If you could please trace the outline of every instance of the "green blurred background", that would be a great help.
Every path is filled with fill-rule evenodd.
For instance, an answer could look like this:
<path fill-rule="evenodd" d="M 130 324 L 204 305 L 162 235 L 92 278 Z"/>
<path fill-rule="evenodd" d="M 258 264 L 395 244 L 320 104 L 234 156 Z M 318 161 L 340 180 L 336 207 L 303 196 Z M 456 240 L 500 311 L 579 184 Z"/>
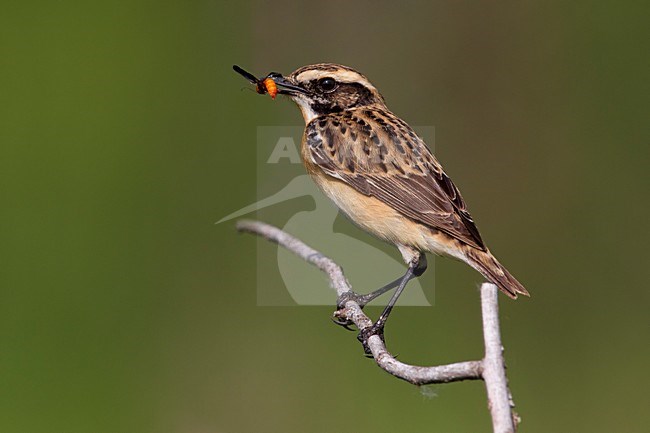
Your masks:
<path fill-rule="evenodd" d="M 286 72 L 312 62 L 333 61 L 359 68 L 382 90 L 392 110 L 414 125 L 436 125 L 436 154 L 460 187 L 489 246 L 530 289 L 533 298 L 513 302 L 501 296 L 503 329 L 511 387 L 523 422 L 520 432 L 648 432 L 650 337 L 648 273 L 648 37 L 646 2 L 470 2 L 390 3 L 332 1 L 324 3 L 273 2 L 225 3 L 189 0 L 98 2 L 48 1 L 4 2 L 0 16 L 0 254 L 0 432 L 374 432 L 407 431 L 473 432 L 490 430 L 483 385 L 477 382 L 439 386 L 424 391 L 386 375 L 363 356 L 355 337 L 329 322 L 332 307 L 256 307 L 255 238 L 236 234 L 232 224 L 213 225 L 219 218 L 255 200 L 256 126 L 302 124 L 301 116 L 293 105 L 240 90 L 246 84 L 230 70 L 235 62 L 257 73 Z M 406 362 L 435 364 L 481 357 L 482 347 L 476 273 L 459 263 L 437 259 L 435 307 L 396 309 L 387 332 L 390 349 Z M 271 245 L 259 254 L 276 255 Z"/>

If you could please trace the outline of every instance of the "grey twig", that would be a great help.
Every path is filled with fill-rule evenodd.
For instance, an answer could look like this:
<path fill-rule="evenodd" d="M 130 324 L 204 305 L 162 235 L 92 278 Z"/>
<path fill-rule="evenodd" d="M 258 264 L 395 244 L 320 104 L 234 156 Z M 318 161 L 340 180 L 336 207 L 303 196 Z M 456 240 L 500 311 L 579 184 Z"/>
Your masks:
<path fill-rule="evenodd" d="M 381 338 L 375 335 L 368 338 L 368 344 L 375 362 L 383 369 L 394 376 L 416 385 L 444 383 L 466 380 L 483 379 L 487 388 L 488 404 L 492 419 L 494 433 L 514 433 L 520 418 L 512 410 L 514 406 L 508 387 L 505 371 L 498 314 L 498 289 L 494 284 L 485 283 L 480 287 L 485 347 L 485 356 L 482 360 L 462 362 L 439 366 L 417 366 L 403 363 L 390 354 Z M 237 231 L 252 233 L 277 243 L 319 269 L 328 276 L 331 287 L 335 289 L 339 298 L 346 294 L 352 293 L 352 289 L 343 272 L 342 268 L 332 260 L 277 227 L 257 221 L 241 221 L 237 223 Z M 334 313 L 337 320 L 351 322 L 361 331 L 372 326 L 372 321 L 353 300 L 347 300 L 343 306 Z"/>

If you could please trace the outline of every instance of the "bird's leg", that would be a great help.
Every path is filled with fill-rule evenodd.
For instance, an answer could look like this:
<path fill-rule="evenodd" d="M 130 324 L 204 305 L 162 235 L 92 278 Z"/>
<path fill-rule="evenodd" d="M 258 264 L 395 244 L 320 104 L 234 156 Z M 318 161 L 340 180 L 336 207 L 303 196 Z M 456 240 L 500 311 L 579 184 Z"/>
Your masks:
<path fill-rule="evenodd" d="M 360 332 L 358 338 L 362 343 L 367 354 L 370 350 L 367 344 L 368 338 L 373 335 L 379 335 L 383 339 L 383 332 L 387 319 L 401 294 L 410 280 L 423 274 L 427 267 L 426 257 L 422 254 L 421 254 L 412 260 L 404 276 L 399 280 L 399 286 L 375 323 L 370 327 Z"/>
<path fill-rule="evenodd" d="M 414 271 L 410 274 L 404 275 L 372 292 L 365 294 L 359 294 L 353 291 L 344 292 L 337 300 L 337 309 L 340 310 L 344 308 L 347 301 L 351 300 L 356 302 L 361 308 L 365 307 L 368 303 L 392 289 L 399 286 L 406 278 L 406 282 L 423 274 L 427 267 L 426 256 L 421 253 L 417 253 L 408 263 L 410 268 L 414 263 Z"/>
<path fill-rule="evenodd" d="M 344 308 L 346 301 L 352 300 L 359 304 L 359 306 L 363 308 L 363 307 L 376 298 L 390 290 L 398 286 L 404 277 L 400 276 L 399 278 L 374 291 L 364 295 L 349 291 L 340 296 L 337 300 L 337 308 L 340 309 Z"/>
<path fill-rule="evenodd" d="M 373 326 L 373 328 L 382 329 L 385 325 L 386 321 L 399 297 L 410 280 L 423 274 L 427 267 L 426 257 L 422 254 L 421 254 L 410 263 L 406 273 L 402 278 L 397 289 L 393 295 L 378 319 Z"/>
<path fill-rule="evenodd" d="M 349 290 L 337 298 L 337 309 L 332 319 L 336 324 L 341 326 L 348 330 L 353 331 L 349 327 L 353 323 L 348 319 L 340 319 L 338 313 L 344 308 L 347 301 L 351 300 L 357 303 L 362 308 L 366 306 L 371 301 L 399 285 L 405 277 L 402 276 L 374 291 L 364 295 Z M 413 274 L 410 279 L 414 278 Z"/>
<path fill-rule="evenodd" d="M 363 295 L 349 290 L 337 298 L 337 309 L 332 319 L 336 324 L 341 326 L 348 330 L 353 331 L 349 327 L 353 323 L 348 319 L 339 319 L 338 314 L 345 306 L 346 302 L 351 300 L 357 303 L 362 308 L 374 299 L 392 289 L 400 284 L 404 277 L 403 276 L 370 293 Z"/>

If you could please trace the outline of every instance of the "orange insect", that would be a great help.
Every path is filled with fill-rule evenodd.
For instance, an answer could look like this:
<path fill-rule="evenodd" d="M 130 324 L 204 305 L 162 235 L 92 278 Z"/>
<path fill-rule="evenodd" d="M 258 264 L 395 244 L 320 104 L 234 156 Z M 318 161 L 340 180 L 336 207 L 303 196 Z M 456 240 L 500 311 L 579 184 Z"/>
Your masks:
<path fill-rule="evenodd" d="M 273 100 L 277 96 L 278 92 L 277 86 L 274 80 L 268 76 L 267 77 L 258 79 L 255 76 L 236 65 L 232 65 L 235 71 L 243 76 L 252 83 L 256 85 L 256 92 L 260 94 L 268 93 Z"/>
<path fill-rule="evenodd" d="M 274 80 L 270 78 L 265 78 L 262 82 L 265 87 L 267 92 L 268 92 L 272 99 L 276 99 L 275 98 L 278 92 L 277 86 Z"/>

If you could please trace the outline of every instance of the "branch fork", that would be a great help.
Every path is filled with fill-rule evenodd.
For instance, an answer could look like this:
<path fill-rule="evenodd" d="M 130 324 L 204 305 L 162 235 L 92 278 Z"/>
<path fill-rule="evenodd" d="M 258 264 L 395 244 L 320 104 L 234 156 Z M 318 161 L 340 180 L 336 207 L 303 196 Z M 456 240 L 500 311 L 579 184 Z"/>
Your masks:
<path fill-rule="evenodd" d="M 488 404 L 492 419 L 494 433 L 514 433 L 520 420 L 519 416 L 513 411 L 514 405 L 508 386 L 503 355 L 498 312 L 498 287 L 488 282 L 482 284 L 480 291 L 485 351 L 484 359 L 437 366 L 419 366 L 403 363 L 389 353 L 383 340 L 379 335 L 372 335 L 362 342 L 379 367 L 394 376 L 415 385 L 437 384 L 469 380 L 484 380 L 487 392 Z M 342 268 L 331 259 L 280 229 L 271 225 L 257 221 L 244 221 L 237 222 L 237 231 L 255 234 L 280 245 L 321 270 L 328 276 L 330 285 L 337 293 L 339 301 L 338 307 L 333 316 L 336 324 L 349 325 L 354 324 L 362 334 L 374 324 L 354 299 L 352 287 L 344 275 Z"/>

